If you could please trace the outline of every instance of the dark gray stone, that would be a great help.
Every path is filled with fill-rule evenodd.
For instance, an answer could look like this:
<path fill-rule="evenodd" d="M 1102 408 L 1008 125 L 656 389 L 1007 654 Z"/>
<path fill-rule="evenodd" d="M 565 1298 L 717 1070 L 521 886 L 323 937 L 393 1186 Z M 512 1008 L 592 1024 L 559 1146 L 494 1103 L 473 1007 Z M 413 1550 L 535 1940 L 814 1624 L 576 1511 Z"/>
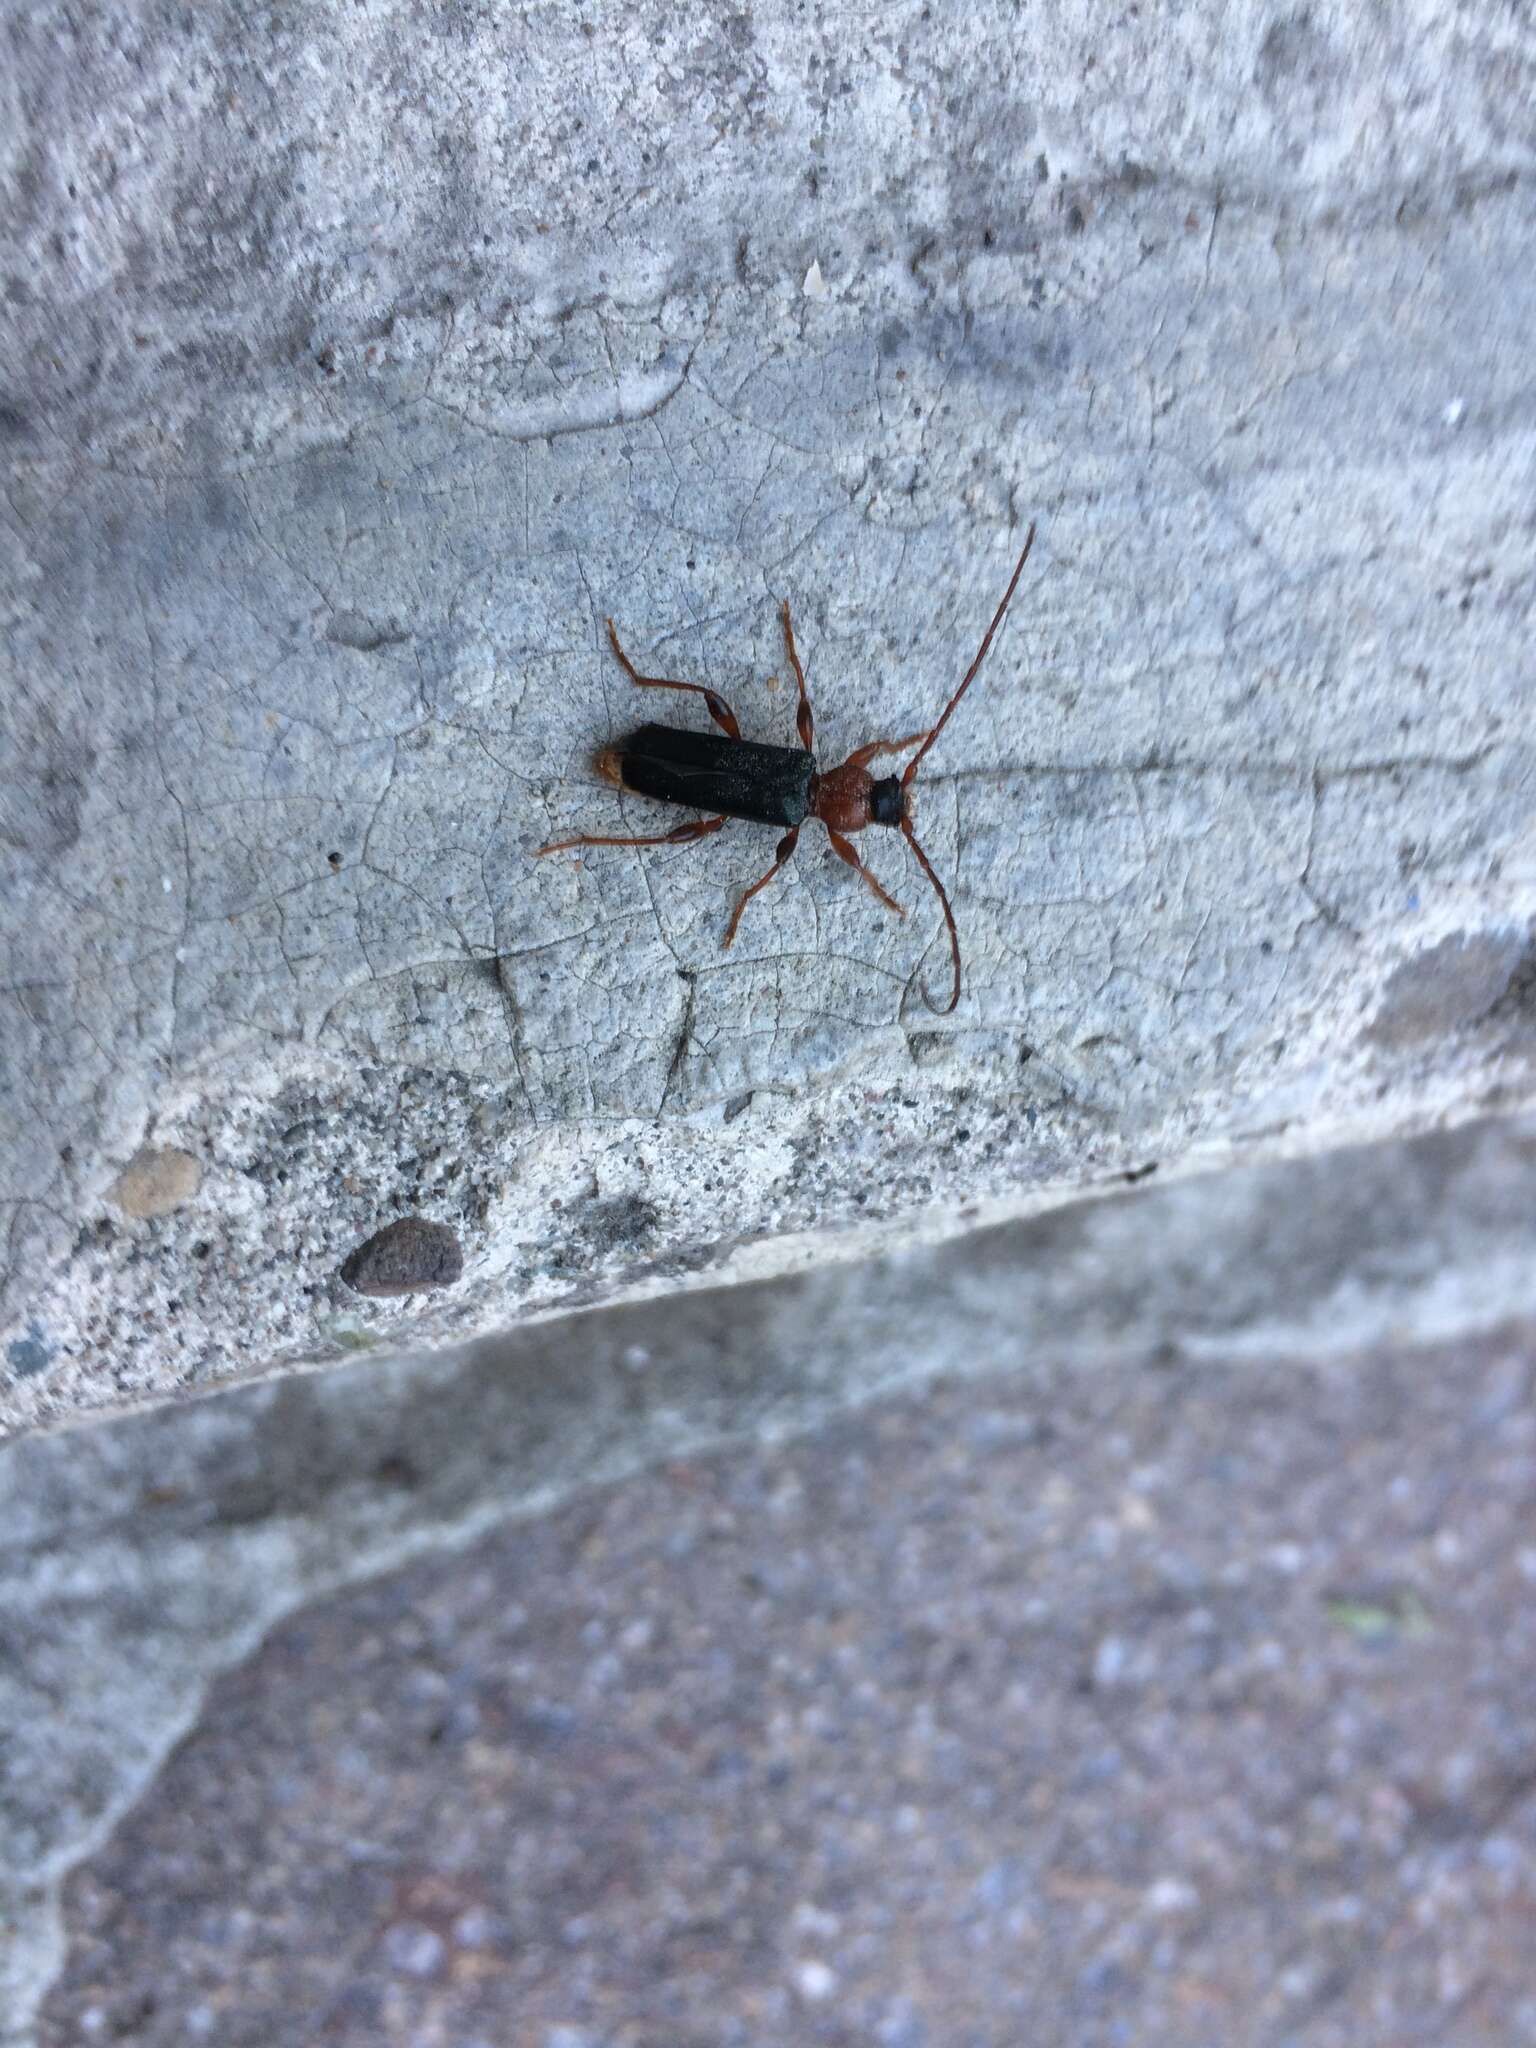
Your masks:
<path fill-rule="evenodd" d="M 406 1216 L 389 1223 L 353 1251 L 339 1269 L 341 1279 L 356 1292 L 369 1297 L 390 1298 L 451 1286 L 463 1276 L 463 1253 L 455 1233 L 445 1226 L 417 1216 Z"/>
<path fill-rule="evenodd" d="M 1393 1049 L 1426 1046 L 1485 1020 L 1506 994 L 1520 969 L 1536 957 L 1536 946 L 1527 932 L 1515 931 L 1450 935 L 1399 966 L 1388 979 L 1367 1036 L 1373 1043 Z"/>

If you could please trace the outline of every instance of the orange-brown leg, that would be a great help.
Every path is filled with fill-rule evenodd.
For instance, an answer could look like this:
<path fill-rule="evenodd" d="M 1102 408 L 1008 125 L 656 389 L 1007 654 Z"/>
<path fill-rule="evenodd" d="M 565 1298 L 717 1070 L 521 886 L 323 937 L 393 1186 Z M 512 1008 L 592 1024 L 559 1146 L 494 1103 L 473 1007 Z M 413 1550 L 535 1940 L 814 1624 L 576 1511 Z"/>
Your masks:
<path fill-rule="evenodd" d="M 814 720 L 803 671 L 796 647 L 791 623 L 789 603 L 785 599 L 780 610 L 787 653 L 795 675 L 798 690 L 797 729 L 802 744 L 806 751 L 812 752 L 814 745 Z"/>
<path fill-rule="evenodd" d="M 732 739 L 741 739 L 740 729 L 735 712 L 721 696 L 708 686 L 671 679 L 654 678 L 640 674 L 619 643 L 612 618 L 606 622 L 613 651 L 633 683 L 640 687 L 672 689 L 701 695 L 714 722 Z"/>
<path fill-rule="evenodd" d="M 736 906 L 723 942 L 725 949 L 732 945 L 747 901 L 771 882 L 785 863 L 792 857 L 798 841 L 799 827 L 794 827 L 779 841 L 774 862 L 768 871 L 744 892 Z"/>
<path fill-rule="evenodd" d="M 580 835 L 536 848 L 537 856 L 581 846 L 626 846 L 681 845 L 694 843 L 721 829 L 728 820 L 725 814 L 676 826 L 668 832 L 654 835 L 624 836 Z"/>
<path fill-rule="evenodd" d="M 849 758 L 849 765 L 864 766 L 872 759 L 884 752 L 899 752 L 917 744 L 928 736 L 925 730 L 899 739 L 874 741 L 856 750 Z"/>
<path fill-rule="evenodd" d="M 863 862 L 858 852 L 849 840 L 829 826 L 828 835 L 835 852 L 861 875 L 872 891 L 883 904 L 897 914 L 904 917 L 906 913 L 905 908 L 889 895 Z"/>

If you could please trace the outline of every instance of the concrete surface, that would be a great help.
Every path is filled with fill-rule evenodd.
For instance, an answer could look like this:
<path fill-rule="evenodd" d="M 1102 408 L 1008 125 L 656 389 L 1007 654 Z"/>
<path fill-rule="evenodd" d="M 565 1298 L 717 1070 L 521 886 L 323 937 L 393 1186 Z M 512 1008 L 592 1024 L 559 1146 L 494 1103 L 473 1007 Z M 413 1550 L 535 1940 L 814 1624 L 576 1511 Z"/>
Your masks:
<path fill-rule="evenodd" d="M 1045 2039 L 1296 2042 L 1531 2039 L 1529 1947 L 1536 1131 L 1506 1123 L 1133 1193 L 854 1268 L 577 1317 L 451 1357 L 357 1363 L 90 1430 L 34 1436 L 0 1451 L 0 2041 L 313 2041 L 321 2010 L 336 2039 L 507 2047 L 731 2041 L 1003 2042 L 1016 1992 L 1078 2015 Z M 711 2033 L 705 2007 L 752 2024 Z M 1439 2031 L 1391 2030 L 1419 2008 Z M 950 1998 L 972 2032 L 940 2024 Z"/>
<path fill-rule="evenodd" d="M 378 1348 L 448 1343 L 569 1307 L 752 1277 L 1054 1203 L 1152 1163 L 1248 1161 L 1528 1102 L 1532 1076 L 1532 332 L 1536 325 L 1529 31 L 1479 10 L 1196 8 L 1116 18 L 1073 4 L 841 12 L 767 5 L 717 18 L 648 1 L 618 11 L 384 4 L 297 13 L 42 5 L 15 16 L 1 73 L 0 912 L 0 1426 L 14 1431 Z M 870 853 L 913 914 L 898 923 L 809 834 L 796 864 L 720 953 L 729 904 L 769 851 L 748 827 L 684 851 L 533 860 L 552 832 L 645 827 L 589 774 L 590 751 L 638 712 L 601 638 L 611 612 L 640 656 L 716 685 L 763 739 L 791 734 L 775 602 L 793 601 L 826 756 L 933 716 L 970 656 L 1029 518 L 1041 536 L 1007 631 L 920 783 L 922 832 L 955 894 L 967 965 L 960 1010 L 936 1021 L 920 1000 L 945 963 L 938 913 L 898 842 Z M 405 1211 L 454 1230 L 467 1268 L 456 1288 L 391 1304 L 358 1301 L 335 1277 L 347 1254 Z"/>

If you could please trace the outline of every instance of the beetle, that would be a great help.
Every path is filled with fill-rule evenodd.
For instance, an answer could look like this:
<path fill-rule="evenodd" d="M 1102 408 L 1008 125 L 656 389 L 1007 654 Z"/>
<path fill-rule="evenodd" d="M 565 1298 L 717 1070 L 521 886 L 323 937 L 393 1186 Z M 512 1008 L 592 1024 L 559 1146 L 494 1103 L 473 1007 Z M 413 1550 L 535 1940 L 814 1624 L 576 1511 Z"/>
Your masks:
<path fill-rule="evenodd" d="M 933 727 L 896 740 L 874 740 L 856 749 L 839 768 L 819 772 L 814 755 L 814 720 L 786 599 L 780 609 L 787 655 L 797 683 L 799 749 L 745 741 L 731 706 L 708 685 L 641 675 L 623 648 L 611 618 L 606 623 L 612 650 L 631 681 L 640 688 L 677 690 L 699 695 L 719 732 L 711 734 L 649 722 L 599 751 L 594 764 L 601 778 L 617 788 L 662 802 L 697 808 L 713 814 L 652 835 L 581 835 L 540 846 L 539 856 L 589 846 L 687 845 L 716 833 L 732 818 L 778 827 L 783 831 L 771 868 L 741 894 L 722 943 L 731 947 L 747 902 L 770 883 L 794 853 L 806 818 L 820 819 L 838 856 L 859 873 L 882 904 L 901 916 L 907 914 L 864 864 L 850 837 L 871 824 L 900 829 L 940 899 L 952 948 L 953 982 L 949 1001 L 940 1008 L 923 995 L 937 1015 L 955 1010 L 961 989 L 961 957 L 957 929 L 948 895 L 914 833 L 912 786 L 918 767 L 975 678 L 1013 597 L 1036 534 L 1032 522 L 1010 580 L 969 669 Z M 868 764 L 881 753 L 898 753 L 917 748 L 901 776 L 872 777 Z"/>

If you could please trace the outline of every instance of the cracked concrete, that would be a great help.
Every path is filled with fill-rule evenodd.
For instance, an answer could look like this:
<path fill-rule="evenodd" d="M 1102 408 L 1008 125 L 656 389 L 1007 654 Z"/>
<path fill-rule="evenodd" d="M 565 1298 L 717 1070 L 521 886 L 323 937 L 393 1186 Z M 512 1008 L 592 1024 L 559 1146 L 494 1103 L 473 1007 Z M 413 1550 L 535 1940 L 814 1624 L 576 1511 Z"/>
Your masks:
<path fill-rule="evenodd" d="M 294 22 L 38 8 L 12 27 L 4 206 L 0 984 L 0 1424 L 20 1429 L 384 1347 L 450 1342 L 536 1314 L 772 1271 L 1051 1204 L 1124 1175 L 1313 1149 L 1527 1102 L 1532 1094 L 1532 330 L 1536 317 L 1529 48 L 1477 13 L 1398 7 L 1362 35 L 1330 17 L 1208 7 L 1168 24 L 982 6 L 959 34 L 907 4 L 867 19 L 766 8 L 711 23 L 662 5 L 592 20 L 394 6 Z M 636 715 L 601 633 L 610 613 L 645 659 L 720 688 L 758 739 L 792 735 L 774 607 L 792 601 L 826 757 L 934 714 L 971 655 L 1029 518 L 1041 534 L 1005 634 L 919 783 L 924 840 L 954 892 L 967 966 L 960 1010 L 936 1022 L 918 991 L 943 968 L 943 927 L 898 843 L 867 848 L 912 915 L 890 919 L 813 835 L 722 956 L 728 906 L 770 849 L 744 825 L 691 849 L 533 860 L 553 832 L 647 828 L 589 773 L 591 749 Z M 359 1308 L 334 1278 L 349 1251 L 405 1211 L 458 1233 L 466 1276 L 442 1296 Z M 196 1195 L 160 1216 L 125 1219 L 109 1189 L 145 1147 L 196 1161 Z"/>

